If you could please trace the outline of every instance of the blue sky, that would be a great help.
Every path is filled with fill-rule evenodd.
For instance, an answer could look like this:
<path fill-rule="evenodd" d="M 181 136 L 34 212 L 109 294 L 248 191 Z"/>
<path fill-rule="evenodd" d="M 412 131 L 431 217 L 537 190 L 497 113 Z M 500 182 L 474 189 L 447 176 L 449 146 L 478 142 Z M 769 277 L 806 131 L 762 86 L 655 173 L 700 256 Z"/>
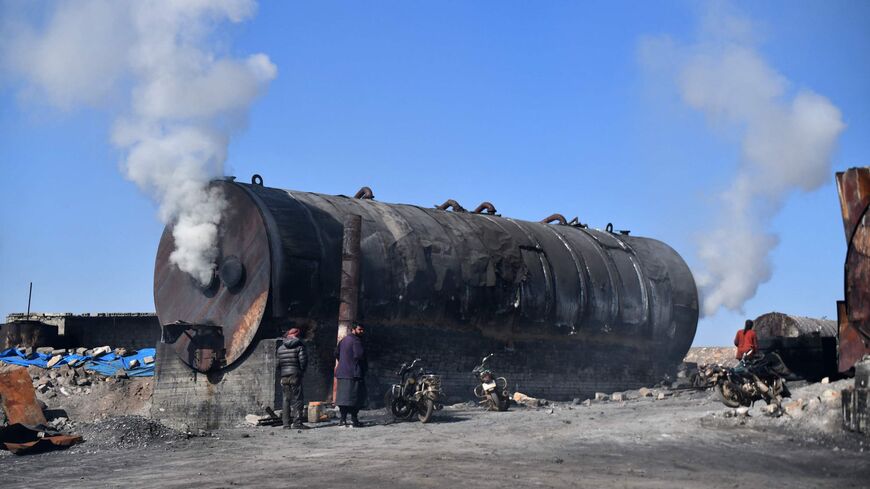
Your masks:
<path fill-rule="evenodd" d="M 264 52 L 278 68 L 278 75 L 250 111 L 247 127 L 230 144 L 227 173 L 246 180 L 254 173 L 263 174 L 266 185 L 328 193 L 352 193 L 367 184 L 381 201 L 433 205 L 452 197 L 467 207 L 489 199 L 503 215 L 535 221 L 556 211 L 603 228 L 607 223 L 667 242 L 695 266 L 697 240 L 715 214 L 716 198 L 738 170 L 741 149 L 733 130 L 710 124 L 704 115 L 681 104 L 678 96 L 643 68 L 638 51 L 643 38 L 666 35 L 681 44 L 695 41 L 704 7 L 694 2 L 673 2 L 440 2 L 436 3 L 270 2 L 261 4 L 254 19 L 221 28 L 214 37 L 215 48 L 236 56 Z M 152 311 L 153 263 L 162 228 L 153 202 L 118 171 L 123 155 L 109 143 L 113 113 L 97 109 L 57 110 L 20 97 L 20 85 L 7 77 L 0 93 L 0 167 L 4 176 L 0 198 L 0 314 L 25 310 L 28 282 L 34 281 L 33 310 L 59 312 Z M 828 98 L 841 112 L 845 126 L 832 159 L 835 171 L 870 164 L 870 2 L 738 2 L 735 7 L 752 22 L 759 54 L 790 83 L 790 90 L 809 89 Z M 802 315 L 836 317 L 835 301 L 843 296 L 842 271 L 846 248 L 833 173 L 827 183 L 813 192 L 792 192 L 770 224 L 780 240 L 772 255 L 773 276 L 744 307 L 744 313 L 723 312 L 701 320 L 695 345 L 727 344 L 743 319 L 773 310 Z"/>

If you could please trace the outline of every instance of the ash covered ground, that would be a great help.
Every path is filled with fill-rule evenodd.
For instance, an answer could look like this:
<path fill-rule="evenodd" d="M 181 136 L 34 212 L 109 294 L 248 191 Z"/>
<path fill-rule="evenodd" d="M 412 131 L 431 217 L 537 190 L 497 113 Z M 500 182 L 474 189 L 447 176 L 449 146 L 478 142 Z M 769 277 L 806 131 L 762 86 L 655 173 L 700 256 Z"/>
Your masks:
<path fill-rule="evenodd" d="M 865 487 L 870 479 L 870 440 L 841 430 L 838 399 L 831 395 L 852 381 L 846 380 L 828 384 L 814 384 L 793 388 L 791 413 L 779 418 L 765 417 L 759 403 L 746 418 L 723 406 L 710 391 L 670 391 L 654 388 L 646 398 L 637 391 L 625 392 L 623 401 L 591 401 L 587 403 L 554 403 L 538 408 L 516 406 L 507 412 L 489 412 L 470 404 L 452 405 L 437 413 L 433 423 L 392 422 L 382 410 L 362 412 L 361 418 L 371 425 L 360 429 L 337 427 L 333 421 L 302 431 L 246 426 L 210 432 L 188 433 L 177 432 L 141 416 L 124 415 L 117 409 L 99 416 L 65 422 L 64 428 L 84 435 L 86 442 L 67 450 L 20 457 L 0 451 L 0 480 L 13 486 L 56 487 L 61 481 L 65 487 L 381 487 L 478 487 L 482 488 L 567 487 L 609 488 L 658 487 L 734 488 L 739 487 L 838 488 Z M 148 381 L 130 379 L 120 382 L 124 389 L 148 390 Z M 81 416 L 82 400 L 64 397 L 59 400 L 75 406 Z"/>

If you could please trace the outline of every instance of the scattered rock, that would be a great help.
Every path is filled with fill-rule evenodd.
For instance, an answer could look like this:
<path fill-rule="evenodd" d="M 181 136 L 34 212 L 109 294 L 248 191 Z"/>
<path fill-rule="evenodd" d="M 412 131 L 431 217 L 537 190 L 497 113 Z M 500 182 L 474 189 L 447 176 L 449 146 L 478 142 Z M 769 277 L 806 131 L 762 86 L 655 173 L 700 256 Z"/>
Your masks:
<path fill-rule="evenodd" d="M 620 392 L 616 392 L 611 394 L 610 399 L 613 401 L 617 402 L 625 400 L 624 399 L 624 395 Z"/>
<path fill-rule="evenodd" d="M 825 378 L 821 379 L 821 384 L 829 384 L 830 382 L 830 381 L 829 377 L 823 377 Z"/>
<path fill-rule="evenodd" d="M 596 392 L 594 395 L 594 399 L 597 401 L 606 401 L 610 398 L 609 397 L 606 393 Z"/>
<path fill-rule="evenodd" d="M 638 389 L 638 395 L 641 397 L 652 397 L 653 395 L 653 391 L 645 387 Z"/>
<path fill-rule="evenodd" d="M 146 364 L 154 363 L 155 360 L 153 356 L 146 356 L 143 358 L 143 362 Z"/>
<path fill-rule="evenodd" d="M 516 403 L 524 405 L 530 407 L 537 407 L 544 406 L 549 404 L 549 402 L 545 400 L 534 398 L 518 392 L 515 392 L 513 398 Z"/>
<path fill-rule="evenodd" d="M 836 390 L 830 389 L 826 389 L 821 396 L 821 400 L 826 404 L 833 406 L 839 406 L 841 402 L 841 392 Z"/>
<path fill-rule="evenodd" d="M 805 406 L 805 401 L 799 398 L 783 405 L 784 412 L 792 417 L 798 417 L 803 414 L 803 410 Z"/>
<path fill-rule="evenodd" d="M 54 355 L 47 363 L 47 368 L 52 368 L 61 361 L 63 357 L 60 355 Z"/>
<path fill-rule="evenodd" d="M 659 392 L 658 394 L 657 392 L 656 399 L 659 400 L 663 400 L 667 397 L 668 397 L 666 393 L 664 392 Z"/>
<path fill-rule="evenodd" d="M 774 404 L 770 404 L 762 407 L 762 412 L 766 415 L 775 417 L 781 414 L 781 409 L 779 405 Z"/>

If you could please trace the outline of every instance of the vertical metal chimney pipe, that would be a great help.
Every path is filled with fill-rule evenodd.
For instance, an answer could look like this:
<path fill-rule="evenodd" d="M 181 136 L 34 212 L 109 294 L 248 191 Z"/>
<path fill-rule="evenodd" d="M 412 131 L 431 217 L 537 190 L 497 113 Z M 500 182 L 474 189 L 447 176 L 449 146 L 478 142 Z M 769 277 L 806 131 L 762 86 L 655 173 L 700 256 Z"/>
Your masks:
<path fill-rule="evenodd" d="M 340 298 L 337 340 L 338 342 L 350 332 L 353 323 L 357 318 L 359 290 L 360 248 L 361 224 L 361 215 L 347 215 L 343 224 L 342 257 L 340 288 Z"/>
<path fill-rule="evenodd" d="M 359 291 L 360 249 L 361 223 L 362 219 L 360 215 L 349 214 L 345 218 L 343 224 L 342 255 L 340 286 L 340 299 L 337 335 L 337 344 L 350 332 L 353 323 L 357 318 Z M 333 401 L 336 395 L 337 383 L 334 378 L 333 385 Z"/>

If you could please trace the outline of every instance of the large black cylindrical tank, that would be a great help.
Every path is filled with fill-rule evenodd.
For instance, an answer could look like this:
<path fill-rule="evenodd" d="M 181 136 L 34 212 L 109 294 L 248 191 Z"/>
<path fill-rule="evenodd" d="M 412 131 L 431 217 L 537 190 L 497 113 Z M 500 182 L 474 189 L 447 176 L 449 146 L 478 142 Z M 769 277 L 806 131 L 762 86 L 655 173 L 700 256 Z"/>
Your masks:
<path fill-rule="evenodd" d="M 219 272 L 212 286 L 203 289 L 167 260 L 174 246 L 170 227 L 163 233 L 155 270 L 155 304 L 162 324 L 179 321 L 223 327 L 227 366 L 240 359 L 254 337 L 276 335 L 291 324 L 304 327 L 323 355 L 323 373 L 327 375 L 338 310 L 343 218 L 349 214 L 362 215 L 359 319 L 369 327 L 373 372 L 393 370 L 401 360 L 419 356 L 448 377 L 466 375 L 477 359 L 492 350 L 500 351 L 503 365 L 494 367 L 523 380 L 526 389 L 545 391 L 554 398 L 589 389 L 643 384 L 682 360 L 694 337 L 698 316 L 698 299 L 694 279 L 687 265 L 672 248 L 656 240 L 575 226 L 530 222 L 493 215 L 458 212 L 228 182 L 219 182 L 230 204 L 221 226 Z M 556 390 L 543 388 L 556 375 L 569 375 Z M 182 338 L 176 349 L 182 354 L 190 349 Z"/>

